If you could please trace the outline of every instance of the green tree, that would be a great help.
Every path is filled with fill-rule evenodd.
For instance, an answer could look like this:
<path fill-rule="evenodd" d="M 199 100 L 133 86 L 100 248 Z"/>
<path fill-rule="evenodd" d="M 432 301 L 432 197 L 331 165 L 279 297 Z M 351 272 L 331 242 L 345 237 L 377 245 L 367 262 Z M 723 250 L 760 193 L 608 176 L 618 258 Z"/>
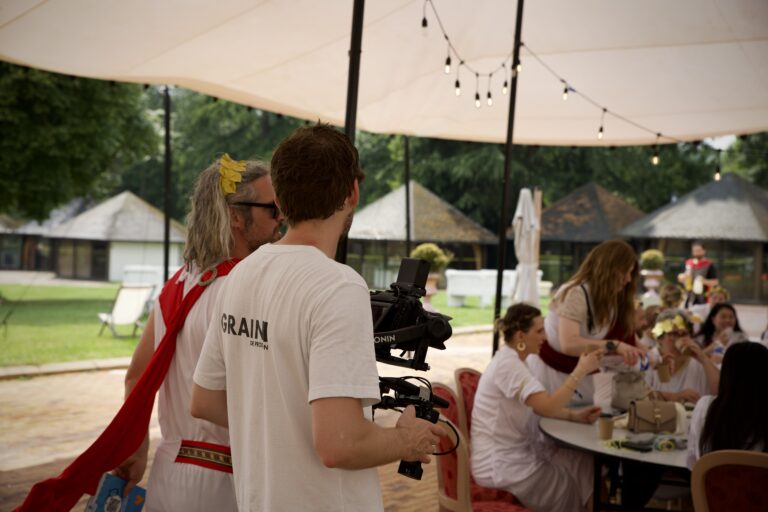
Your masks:
<path fill-rule="evenodd" d="M 70 77 L 17 66 L 0 62 L 0 184 L 0 211 L 14 215 L 42 220 L 56 207 L 75 197 L 84 196 L 100 197 L 109 191 L 98 186 L 103 176 L 140 160 L 153 150 L 157 143 L 157 134 L 144 112 L 141 86 Z"/>
<path fill-rule="evenodd" d="M 725 153 L 723 160 L 723 169 L 729 171 L 735 172 L 764 188 L 768 188 L 768 132 L 765 132 L 756 134 L 741 136 Z"/>

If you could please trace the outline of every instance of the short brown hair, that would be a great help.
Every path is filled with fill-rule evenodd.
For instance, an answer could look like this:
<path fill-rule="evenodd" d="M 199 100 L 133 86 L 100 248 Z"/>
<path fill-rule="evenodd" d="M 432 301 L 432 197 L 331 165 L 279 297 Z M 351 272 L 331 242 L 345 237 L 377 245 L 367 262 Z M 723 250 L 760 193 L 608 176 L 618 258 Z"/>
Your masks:
<path fill-rule="evenodd" d="M 298 129 L 276 148 L 271 161 L 271 173 L 274 190 L 282 212 L 290 225 L 307 220 L 328 218 L 343 207 L 345 199 L 349 196 L 353 188 L 355 180 L 362 181 L 364 175 L 360 168 L 358 152 L 347 136 L 329 125 L 319 123 L 313 126 L 305 126 Z"/>
<path fill-rule="evenodd" d="M 518 331 L 528 332 L 533 325 L 533 320 L 541 315 L 541 311 L 537 308 L 524 303 L 519 303 L 509 307 L 504 317 L 496 320 L 494 325 L 495 329 L 503 335 L 505 342 L 510 342 L 513 338 L 515 333 Z"/>

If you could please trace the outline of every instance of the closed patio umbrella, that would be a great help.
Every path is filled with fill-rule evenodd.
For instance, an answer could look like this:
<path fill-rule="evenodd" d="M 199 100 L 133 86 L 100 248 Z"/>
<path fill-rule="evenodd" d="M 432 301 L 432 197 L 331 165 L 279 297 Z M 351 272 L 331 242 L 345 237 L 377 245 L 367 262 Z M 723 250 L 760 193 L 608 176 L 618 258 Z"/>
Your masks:
<path fill-rule="evenodd" d="M 538 279 L 537 275 L 538 265 L 538 242 L 537 233 L 540 229 L 540 224 L 536 212 L 530 189 L 523 188 L 520 192 L 518 201 L 512 224 L 514 232 L 514 246 L 518 264 L 516 268 L 517 276 L 513 303 L 523 302 L 539 308 Z"/>

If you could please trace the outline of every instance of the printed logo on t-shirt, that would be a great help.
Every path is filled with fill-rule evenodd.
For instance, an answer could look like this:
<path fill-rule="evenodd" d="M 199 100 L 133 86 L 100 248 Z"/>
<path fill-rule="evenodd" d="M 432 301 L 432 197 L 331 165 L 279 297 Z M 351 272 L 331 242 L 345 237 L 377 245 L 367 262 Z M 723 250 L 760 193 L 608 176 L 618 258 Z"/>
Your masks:
<path fill-rule="evenodd" d="M 236 336 L 243 336 L 249 339 L 250 346 L 268 350 L 268 322 L 251 318 L 239 317 L 224 313 L 221 318 L 221 329 L 224 334 L 230 334 Z"/>

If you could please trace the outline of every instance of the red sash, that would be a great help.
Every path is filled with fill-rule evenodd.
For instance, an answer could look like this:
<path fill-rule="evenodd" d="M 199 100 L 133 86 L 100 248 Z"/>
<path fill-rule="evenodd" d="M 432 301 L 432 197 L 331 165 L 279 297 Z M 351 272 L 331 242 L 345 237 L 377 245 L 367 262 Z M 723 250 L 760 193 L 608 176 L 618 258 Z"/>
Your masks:
<path fill-rule="evenodd" d="M 560 352 L 551 347 L 546 340 L 540 348 L 539 357 L 550 367 L 559 372 L 569 374 L 575 369 L 579 359 L 578 357 L 568 355 Z M 608 339 L 618 340 L 633 346 L 636 345 L 634 333 L 625 334 L 614 324 L 603 339 L 610 340 Z"/>
<path fill-rule="evenodd" d="M 183 297 L 183 283 L 178 283 L 183 267 L 164 286 L 159 299 L 163 313 L 163 319 L 167 328 L 166 333 L 136 385 L 110 424 L 94 443 L 76 459 L 57 477 L 39 482 L 33 486 L 22 505 L 15 512 L 29 512 L 45 510 L 49 512 L 70 511 L 84 493 L 94 494 L 102 474 L 115 468 L 136 451 L 146 435 L 156 394 L 166 375 L 175 352 L 177 336 L 190 310 L 200 296 L 216 278 L 227 275 L 239 260 L 229 260 L 216 266 L 214 270 L 205 271 L 196 285 Z"/>

